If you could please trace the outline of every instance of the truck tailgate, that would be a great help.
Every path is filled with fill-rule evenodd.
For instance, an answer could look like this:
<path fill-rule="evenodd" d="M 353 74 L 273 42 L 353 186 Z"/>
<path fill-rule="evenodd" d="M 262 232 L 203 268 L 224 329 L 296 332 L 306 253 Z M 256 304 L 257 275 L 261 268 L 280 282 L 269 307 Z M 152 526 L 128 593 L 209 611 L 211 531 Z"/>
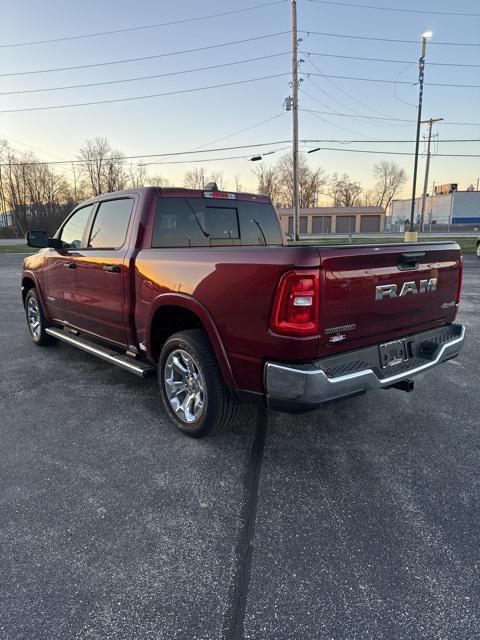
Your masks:
<path fill-rule="evenodd" d="M 317 247 L 321 259 L 320 276 L 320 324 L 318 356 L 384 341 L 453 322 L 457 309 L 457 301 L 461 264 L 461 258 L 459 246 L 453 242 L 397 244 L 377 246 Z"/>

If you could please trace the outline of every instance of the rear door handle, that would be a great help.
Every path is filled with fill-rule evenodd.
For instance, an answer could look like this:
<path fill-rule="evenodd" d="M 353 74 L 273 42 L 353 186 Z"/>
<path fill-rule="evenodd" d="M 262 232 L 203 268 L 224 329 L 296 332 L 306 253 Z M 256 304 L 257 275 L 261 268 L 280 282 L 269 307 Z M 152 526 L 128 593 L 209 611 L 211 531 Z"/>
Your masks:
<path fill-rule="evenodd" d="M 64 268 L 69 269 L 75 269 L 76 267 L 76 266 L 75 262 L 68 262 L 64 263 Z"/>
<path fill-rule="evenodd" d="M 104 267 L 103 265 L 103 270 L 108 272 L 119 273 L 120 271 L 120 266 L 118 265 L 105 265 Z"/>

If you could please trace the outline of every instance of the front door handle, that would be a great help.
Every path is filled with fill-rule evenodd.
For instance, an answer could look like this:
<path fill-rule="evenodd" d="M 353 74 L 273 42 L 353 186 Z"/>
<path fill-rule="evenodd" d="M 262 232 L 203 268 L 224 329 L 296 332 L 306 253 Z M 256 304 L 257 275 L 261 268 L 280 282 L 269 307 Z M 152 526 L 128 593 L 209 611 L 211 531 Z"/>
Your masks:
<path fill-rule="evenodd" d="M 64 268 L 69 269 L 75 269 L 76 267 L 76 266 L 75 262 L 68 262 L 64 263 Z"/>
<path fill-rule="evenodd" d="M 120 266 L 118 265 L 105 265 L 104 267 L 103 265 L 103 270 L 108 272 L 119 273 L 120 271 Z"/>

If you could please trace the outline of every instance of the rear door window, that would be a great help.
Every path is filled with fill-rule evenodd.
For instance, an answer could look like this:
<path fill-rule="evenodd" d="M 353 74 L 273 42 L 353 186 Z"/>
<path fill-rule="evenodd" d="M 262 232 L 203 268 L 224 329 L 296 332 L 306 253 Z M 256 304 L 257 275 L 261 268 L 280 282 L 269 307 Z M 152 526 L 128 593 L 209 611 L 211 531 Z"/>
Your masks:
<path fill-rule="evenodd" d="M 102 202 L 100 204 L 93 223 L 87 248 L 106 249 L 115 249 L 120 247 L 124 244 L 128 227 L 130 217 L 133 206 L 133 199 L 120 199 Z"/>
<path fill-rule="evenodd" d="M 218 203 L 202 198 L 178 198 L 158 197 L 152 243 L 152 247 L 174 247 L 193 246 L 191 247 L 242 245 L 282 245 L 282 240 L 278 221 L 272 205 L 268 204 L 235 200 L 227 205 L 224 201 Z"/>

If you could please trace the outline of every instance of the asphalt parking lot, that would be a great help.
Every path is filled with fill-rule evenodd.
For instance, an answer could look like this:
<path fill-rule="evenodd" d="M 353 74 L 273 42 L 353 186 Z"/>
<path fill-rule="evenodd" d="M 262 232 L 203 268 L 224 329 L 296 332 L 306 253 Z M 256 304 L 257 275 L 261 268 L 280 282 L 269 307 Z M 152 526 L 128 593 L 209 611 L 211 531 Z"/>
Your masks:
<path fill-rule="evenodd" d="M 418 380 L 414 394 L 381 391 L 347 401 L 315 413 L 293 417 L 244 407 L 233 431 L 211 441 L 192 441 L 173 430 L 161 408 L 155 380 L 144 381 L 63 344 L 42 350 L 31 343 L 18 294 L 22 255 L 0 255 L 0 638 L 11 640 L 183 639 L 187 640 L 254 639 L 396 640 L 401 638 L 437 640 L 476 639 L 480 636 L 480 259 L 467 256 L 460 319 L 468 328 L 468 342 L 461 356 Z"/>

